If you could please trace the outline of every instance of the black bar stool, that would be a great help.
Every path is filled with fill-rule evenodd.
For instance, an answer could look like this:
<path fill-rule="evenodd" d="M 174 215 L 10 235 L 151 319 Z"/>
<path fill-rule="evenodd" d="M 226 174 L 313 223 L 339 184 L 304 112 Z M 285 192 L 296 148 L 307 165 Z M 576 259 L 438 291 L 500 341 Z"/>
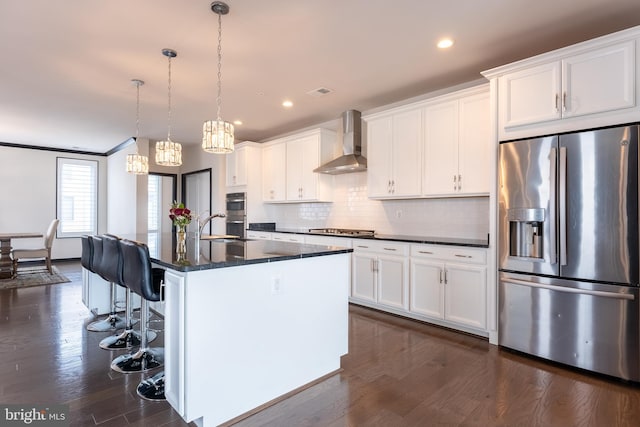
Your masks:
<path fill-rule="evenodd" d="M 93 244 L 92 237 L 88 235 L 82 235 L 81 238 L 81 249 L 82 247 L 81 256 L 81 266 L 87 270 L 93 272 L 92 262 L 93 256 Z"/>
<path fill-rule="evenodd" d="M 147 338 L 149 301 L 160 301 L 161 296 L 160 289 L 164 276 L 164 269 L 152 268 L 148 249 L 146 245 L 124 239 L 119 241 L 122 257 L 122 281 L 126 287 L 141 296 L 140 327 L 141 344 L 137 352 L 119 356 L 112 361 L 111 368 L 116 371 L 124 373 L 142 372 L 164 365 L 164 348 L 149 348 Z"/>
<path fill-rule="evenodd" d="M 122 279 L 122 267 L 123 261 L 118 237 L 109 235 L 103 235 L 103 255 L 101 265 L 101 269 L 104 275 L 105 279 L 120 286 L 124 286 Z M 125 328 L 123 332 L 105 338 L 100 342 L 99 346 L 106 350 L 113 350 L 129 348 L 140 345 L 141 340 L 139 334 L 133 330 L 131 289 L 127 288 L 126 291 L 125 316 Z M 156 333 L 150 332 L 154 339 Z"/>
<path fill-rule="evenodd" d="M 110 284 L 110 305 L 111 303 L 110 314 L 104 319 L 93 322 L 88 325 L 86 330 L 96 332 L 106 332 L 125 327 L 125 320 L 121 317 L 117 315 L 116 288 L 116 284 L 112 282 Z M 107 280 L 102 273 L 103 241 L 100 236 L 90 236 L 91 241 L 92 241 L 93 253 L 90 271 L 101 276 L 103 279 Z"/>

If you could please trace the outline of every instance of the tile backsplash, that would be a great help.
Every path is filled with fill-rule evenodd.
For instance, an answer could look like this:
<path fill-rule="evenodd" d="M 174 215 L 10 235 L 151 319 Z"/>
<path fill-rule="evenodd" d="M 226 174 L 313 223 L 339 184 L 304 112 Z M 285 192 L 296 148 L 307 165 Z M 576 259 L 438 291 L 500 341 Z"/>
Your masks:
<path fill-rule="evenodd" d="M 335 176 L 333 197 L 334 203 L 311 203 L 268 205 L 266 209 L 269 218 L 277 223 L 277 228 L 298 229 L 332 227 L 362 229 L 371 229 L 381 234 L 390 234 L 479 239 L 486 239 L 489 232 L 489 197 L 394 200 L 384 201 L 368 199 L 367 194 L 367 184 L 366 173 L 352 173 Z"/>

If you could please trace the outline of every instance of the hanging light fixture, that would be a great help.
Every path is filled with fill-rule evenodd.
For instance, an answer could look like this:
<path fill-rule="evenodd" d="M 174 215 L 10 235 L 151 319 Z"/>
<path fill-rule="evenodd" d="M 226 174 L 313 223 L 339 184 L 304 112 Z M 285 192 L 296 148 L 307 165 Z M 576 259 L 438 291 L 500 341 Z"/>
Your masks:
<path fill-rule="evenodd" d="M 171 139 L 171 59 L 177 57 L 177 52 L 171 49 L 163 49 L 162 54 L 168 58 L 168 135 L 166 141 L 158 141 L 156 144 L 156 162 L 158 165 L 169 166 L 180 166 L 182 163 L 182 147 L 180 143 L 173 142 Z"/>
<path fill-rule="evenodd" d="M 148 157 L 143 155 L 138 154 L 138 149 L 137 145 L 139 133 L 139 113 L 140 109 L 139 105 L 140 91 L 140 86 L 144 84 L 144 81 L 137 79 L 130 80 L 136 87 L 136 134 L 135 138 L 136 150 L 136 154 L 127 154 L 126 167 L 127 172 L 141 175 L 145 175 L 149 173 Z"/>
<path fill-rule="evenodd" d="M 218 42 L 217 57 L 218 61 L 217 70 L 217 120 L 206 121 L 203 126 L 203 136 L 202 147 L 205 152 L 223 154 L 233 152 L 234 148 L 234 127 L 232 123 L 222 120 L 220 112 L 221 110 L 221 61 L 222 57 L 221 50 L 221 37 L 222 39 L 221 16 L 229 13 L 229 6 L 225 3 L 220 1 L 211 2 L 211 10 L 218 15 Z"/>

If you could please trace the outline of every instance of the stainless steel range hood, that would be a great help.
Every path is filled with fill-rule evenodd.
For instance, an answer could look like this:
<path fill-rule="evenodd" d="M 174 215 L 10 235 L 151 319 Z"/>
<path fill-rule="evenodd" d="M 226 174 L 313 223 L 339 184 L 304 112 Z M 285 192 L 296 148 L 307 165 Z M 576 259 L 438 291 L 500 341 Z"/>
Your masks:
<path fill-rule="evenodd" d="M 313 172 L 329 174 L 339 174 L 366 171 L 367 167 L 367 159 L 362 156 L 361 125 L 361 113 L 356 110 L 347 110 L 342 114 L 340 127 L 338 133 L 338 141 L 342 140 L 343 155 L 315 169 Z"/>

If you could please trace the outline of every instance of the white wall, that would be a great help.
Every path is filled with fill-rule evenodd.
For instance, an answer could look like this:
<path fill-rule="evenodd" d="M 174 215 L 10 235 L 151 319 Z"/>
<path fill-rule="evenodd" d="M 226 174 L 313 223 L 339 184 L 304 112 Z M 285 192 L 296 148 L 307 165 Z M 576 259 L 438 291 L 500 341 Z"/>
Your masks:
<path fill-rule="evenodd" d="M 56 158 L 61 157 L 98 161 L 98 232 L 106 232 L 107 218 L 106 206 L 107 194 L 107 158 L 103 156 L 78 154 L 27 148 L 0 146 L 0 198 L 2 213 L 0 213 L 0 232 L 45 232 L 52 219 L 56 217 Z M 81 247 L 79 238 L 55 238 L 52 249 L 52 259 L 79 258 Z M 13 246 L 17 248 L 35 247 L 43 242 L 30 239 L 17 239 L 12 241 Z"/>
<path fill-rule="evenodd" d="M 134 175 L 126 172 L 126 155 L 135 154 L 136 148 L 133 144 L 109 156 L 107 164 L 107 232 L 119 236 L 135 234 L 137 225 L 143 221 L 146 229 L 146 208 L 147 204 L 146 197 L 147 176 Z M 139 200 L 138 195 L 144 187 L 144 200 Z M 145 215 L 144 220 L 140 219 L 141 215 Z"/>
<path fill-rule="evenodd" d="M 361 229 L 372 229 L 381 234 L 389 234 L 440 237 L 486 239 L 489 232 L 489 197 L 404 200 L 383 201 L 368 199 L 367 194 L 367 172 L 335 175 L 333 199 L 333 203 L 313 203 L 268 205 L 267 209 L 269 218 L 277 223 L 277 228 L 284 228 L 305 230 L 309 228 L 335 227 Z"/>
<path fill-rule="evenodd" d="M 212 212 L 226 212 L 225 198 L 226 192 L 226 164 L 225 155 L 208 153 L 202 150 L 200 143 L 195 145 L 183 146 L 183 164 L 180 169 L 182 174 L 201 170 L 211 168 L 212 190 L 211 198 Z M 211 221 L 211 232 L 214 234 L 224 234 L 226 230 L 226 226 L 223 220 L 217 221 Z"/>

